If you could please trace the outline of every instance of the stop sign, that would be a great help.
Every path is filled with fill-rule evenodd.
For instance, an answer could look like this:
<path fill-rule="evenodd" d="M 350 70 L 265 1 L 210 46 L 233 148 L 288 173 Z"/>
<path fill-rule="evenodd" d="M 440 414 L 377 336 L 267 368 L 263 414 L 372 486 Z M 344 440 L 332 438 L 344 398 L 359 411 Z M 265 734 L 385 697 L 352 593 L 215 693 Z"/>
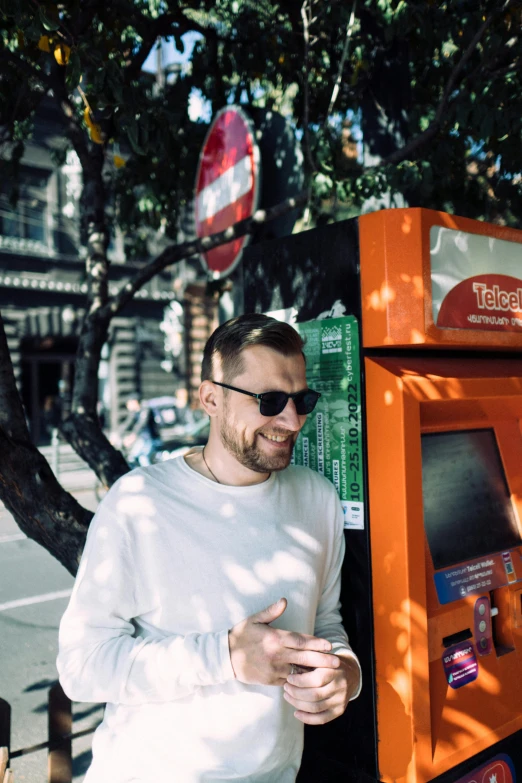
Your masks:
<path fill-rule="evenodd" d="M 260 172 L 259 151 L 255 141 L 255 133 L 252 123 L 242 109 L 236 106 L 228 106 L 217 114 L 208 131 L 199 160 L 196 182 L 195 211 L 196 235 L 200 238 L 222 231 L 240 220 L 249 217 L 257 210 Z M 248 237 L 244 236 L 203 253 L 203 260 L 215 279 L 229 274 L 238 262 L 243 248 L 248 241 Z"/>

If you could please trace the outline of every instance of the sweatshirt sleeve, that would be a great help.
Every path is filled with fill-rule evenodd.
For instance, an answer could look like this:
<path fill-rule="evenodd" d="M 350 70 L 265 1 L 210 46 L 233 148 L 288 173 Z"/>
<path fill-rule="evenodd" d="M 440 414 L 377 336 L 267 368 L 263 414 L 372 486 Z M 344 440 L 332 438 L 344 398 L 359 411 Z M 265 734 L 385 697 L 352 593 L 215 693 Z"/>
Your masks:
<path fill-rule="evenodd" d="M 115 514 L 110 503 L 103 501 L 91 524 L 71 599 L 60 624 L 57 666 L 61 684 L 68 696 L 77 701 L 122 703 L 129 705 L 176 700 L 189 695 L 201 687 L 220 684 L 234 678 L 228 646 L 228 629 L 218 632 L 160 635 L 141 637 L 133 620 L 150 610 L 150 599 L 142 596 L 136 587 L 137 575 L 133 549 L 136 545 L 130 538 L 126 522 Z"/>
<path fill-rule="evenodd" d="M 335 491 L 331 495 L 331 500 L 326 507 L 330 512 L 327 518 L 330 530 L 327 567 L 322 592 L 317 610 L 314 633 L 317 637 L 324 638 L 332 643 L 332 653 L 337 653 L 353 657 L 358 666 L 360 676 L 359 687 L 350 700 L 351 701 L 359 696 L 362 686 L 362 674 L 360 664 L 349 643 L 348 637 L 342 623 L 340 607 L 341 570 L 345 552 L 344 521 L 341 504 Z"/>

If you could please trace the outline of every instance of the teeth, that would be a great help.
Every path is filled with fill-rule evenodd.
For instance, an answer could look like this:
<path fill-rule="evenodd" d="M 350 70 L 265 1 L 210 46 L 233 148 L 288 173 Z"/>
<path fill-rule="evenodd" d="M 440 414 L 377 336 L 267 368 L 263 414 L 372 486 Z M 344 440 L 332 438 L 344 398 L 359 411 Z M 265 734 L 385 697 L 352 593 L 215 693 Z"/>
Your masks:
<path fill-rule="evenodd" d="M 265 435 L 266 438 L 273 441 L 278 442 L 284 442 L 289 438 L 287 437 L 273 435 Z"/>

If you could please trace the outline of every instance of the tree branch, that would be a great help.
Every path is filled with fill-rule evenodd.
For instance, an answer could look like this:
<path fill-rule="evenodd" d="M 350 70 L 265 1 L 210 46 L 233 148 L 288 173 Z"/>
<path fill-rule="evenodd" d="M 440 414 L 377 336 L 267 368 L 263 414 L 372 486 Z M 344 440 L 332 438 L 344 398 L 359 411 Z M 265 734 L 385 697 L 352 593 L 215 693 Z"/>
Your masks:
<path fill-rule="evenodd" d="M 333 110 L 340 89 L 345 62 L 349 51 L 349 46 L 354 27 L 355 19 L 355 15 L 357 0 L 354 0 L 352 10 L 348 24 L 346 34 L 345 41 L 336 79 L 332 93 L 329 106 L 325 117 L 323 125 L 326 126 L 327 121 Z"/>
<path fill-rule="evenodd" d="M 303 29 L 304 45 L 302 74 L 303 84 L 303 127 L 305 154 L 308 165 L 311 172 L 315 172 L 315 166 L 311 152 L 309 128 L 309 51 L 310 47 L 309 28 L 309 19 L 307 13 L 307 7 L 309 0 L 304 0 L 301 9 L 301 16 Z M 310 17 L 311 15 L 311 7 L 310 9 Z"/>
<path fill-rule="evenodd" d="M 309 197 L 309 191 L 304 191 L 267 210 L 258 210 L 253 216 L 246 218 L 221 232 L 206 237 L 167 247 L 159 256 L 140 269 L 136 274 L 107 304 L 100 312 L 100 317 L 106 317 L 111 318 L 119 312 L 130 302 L 137 291 L 158 273 L 169 266 L 191 256 L 209 251 L 214 248 L 234 240 L 251 232 L 258 227 L 306 203 Z"/>
<path fill-rule="evenodd" d="M 445 115 L 453 92 L 460 79 L 462 78 L 465 67 L 483 38 L 485 33 L 495 19 L 504 14 L 512 6 L 519 0 L 507 0 L 500 8 L 492 12 L 483 23 L 465 50 L 459 61 L 451 73 L 436 111 L 434 118 L 426 130 L 413 139 L 401 149 L 394 152 L 380 162 L 377 166 L 395 165 L 411 157 L 422 147 L 434 139 L 439 132 L 443 124 Z"/>

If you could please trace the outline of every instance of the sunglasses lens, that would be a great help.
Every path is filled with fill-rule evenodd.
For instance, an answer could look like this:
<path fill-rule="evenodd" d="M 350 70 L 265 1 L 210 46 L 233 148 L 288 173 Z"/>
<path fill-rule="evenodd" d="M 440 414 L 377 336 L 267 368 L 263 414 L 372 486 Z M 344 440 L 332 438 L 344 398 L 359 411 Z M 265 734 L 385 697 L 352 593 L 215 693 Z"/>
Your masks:
<path fill-rule="evenodd" d="M 260 413 L 265 416 L 273 416 L 277 415 L 283 411 L 290 396 L 283 392 L 268 392 L 263 394 L 260 404 Z M 298 415 L 305 415 L 311 413 L 314 409 L 321 394 L 312 390 L 307 390 L 297 394 L 293 398 Z"/>
<path fill-rule="evenodd" d="M 297 413 L 300 415 L 305 415 L 311 413 L 314 409 L 321 394 L 312 390 L 308 390 L 301 393 L 294 398 Z"/>
<path fill-rule="evenodd" d="M 260 401 L 260 413 L 265 416 L 274 416 L 279 414 L 284 408 L 288 400 L 288 395 L 283 392 L 268 392 L 263 394 L 262 398 Z"/>

